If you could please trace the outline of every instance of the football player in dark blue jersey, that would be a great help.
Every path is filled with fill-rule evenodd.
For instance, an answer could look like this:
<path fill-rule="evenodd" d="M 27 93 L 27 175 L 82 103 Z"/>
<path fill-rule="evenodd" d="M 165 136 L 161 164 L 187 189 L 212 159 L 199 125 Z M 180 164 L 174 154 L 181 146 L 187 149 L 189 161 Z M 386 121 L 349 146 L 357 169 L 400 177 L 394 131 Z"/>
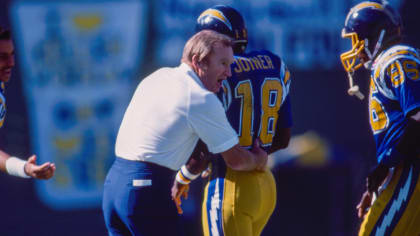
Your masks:
<path fill-rule="evenodd" d="M 223 91 L 219 91 L 219 96 L 225 107 L 230 124 L 238 133 L 241 146 L 251 149 L 252 145 L 260 145 L 269 153 L 287 147 L 290 139 L 290 128 L 292 124 L 289 94 L 290 82 L 290 74 L 284 62 L 276 55 L 267 50 L 253 51 L 245 54 L 245 50 L 248 42 L 247 35 L 247 30 L 243 19 L 239 12 L 229 6 L 217 5 L 204 11 L 197 19 L 197 30 L 210 29 L 229 36 L 234 39 L 234 46 L 235 62 L 232 66 L 232 76 L 223 82 Z M 223 158 L 211 158 L 211 170 L 208 182 L 205 189 L 205 193 L 202 208 L 203 235 L 239 235 L 243 236 L 260 235 L 263 229 L 274 210 L 276 202 L 276 184 L 271 171 L 267 168 L 263 171 L 237 171 L 230 168 Z M 172 190 L 172 196 L 179 207 L 180 197 L 188 191 L 188 183 L 197 176 L 203 167 L 199 168 L 190 163 L 196 163 L 200 156 L 198 151 L 195 159 L 193 155 L 188 164 L 182 167 L 178 174 Z"/>
<path fill-rule="evenodd" d="M 365 1 L 354 6 L 347 15 L 342 33 L 343 38 L 350 38 L 353 46 L 350 51 L 341 54 L 341 60 L 352 84 L 352 73 L 363 66 L 371 70 L 369 102 L 370 125 L 376 142 L 377 155 L 377 164 L 367 176 L 367 190 L 357 208 L 359 217 L 364 218 L 358 235 L 420 235 L 420 171 L 420 77 L 419 73 L 420 65 L 420 55 L 413 47 L 401 44 L 401 20 L 398 14 L 386 2 L 372 1 Z M 358 90 L 353 89 L 350 93 Z"/>
<path fill-rule="evenodd" d="M 45 163 L 40 166 L 36 165 L 36 156 L 32 155 L 27 161 L 24 161 L 19 158 L 11 156 L 5 152 L 0 150 L 0 170 L 14 176 L 25 177 L 32 177 L 40 179 L 48 179 L 53 176 L 55 169 L 55 165 L 49 162 Z M 0 27 L 0 127 L 2 127 L 6 116 L 6 100 L 4 95 L 5 89 L 5 83 L 9 81 L 11 76 L 11 71 L 15 64 L 14 59 L 14 47 L 9 30 L 5 30 Z"/>

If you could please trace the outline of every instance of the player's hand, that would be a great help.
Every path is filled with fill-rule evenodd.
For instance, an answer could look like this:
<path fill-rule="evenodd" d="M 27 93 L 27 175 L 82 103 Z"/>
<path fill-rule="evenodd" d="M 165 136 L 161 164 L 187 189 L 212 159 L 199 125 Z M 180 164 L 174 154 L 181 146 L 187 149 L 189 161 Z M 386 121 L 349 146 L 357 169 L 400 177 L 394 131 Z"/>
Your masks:
<path fill-rule="evenodd" d="M 178 213 L 179 214 L 183 214 L 183 211 L 181 207 L 181 197 L 184 197 L 184 199 L 188 199 L 189 184 L 182 184 L 175 180 L 173 185 L 171 189 L 171 196 L 176 206 Z"/>
<path fill-rule="evenodd" d="M 259 138 L 258 138 L 254 140 L 253 147 L 251 151 L 252 153 L 256 155 L 256 166 L 255 170 L 261 171 L 265 171 L 268 159 L 268 155 L 261 147 L 261 142 Z"/>
<path fill-rule="evenodd" d="M 380 187 L 384 184 L 385 180 L 389 173 L 389 167 L 386 166 L 382 164 L 378 164 L 368 175 L 366 179 L 366 186 L 367 190 L 366 191 L 363 195 L 361 200 L 357 206 L 356 208 L 358 212 L 358 216 L 359 218 L 363 218 L 364 216 L 368 211 L 371 206 L 374 195 L 378 196 L 378 191 Z"/>
<path fill-rule="evenodd" d="M 370 207 L 372 202 L 373 194 L 368 191 L 366 191 L 363 195 L 359 203 L 356 207 L 358 213 L 358 217 L 361 218 L 365 217 L 364 216 L 368 211 Z"/>
<path fill-rule="evenodd" d="M 210 176 L 212 170 L 212 166 L 209 164 L 207 168 L 207 170 L 206 168 L 203 172 L 202 170 L 201 177 L 202 178 L 206 178 Z"/>
<path fill-rule="evenodd" d="M 25 173 L 29 176 L 39 179 L 45 179 L 43 180 L 50 179 L 54 175 L 56 168 L 54 163 L 47 162 L 41 165 L 37 165 L 36 162 L 36 155 L 32 155 L 27 161 L 24 168 Z"/>
<path fill-rule="evenodd" d="M 374 193 L 378 194 L 379 185 L 380 187 L 383 183 L 389 172 L 389 167 L 386 166 L 382 164 L 378 164 L 369 174 L 366 180 L 367 189 L 370 193 L 370 194 Z"/>

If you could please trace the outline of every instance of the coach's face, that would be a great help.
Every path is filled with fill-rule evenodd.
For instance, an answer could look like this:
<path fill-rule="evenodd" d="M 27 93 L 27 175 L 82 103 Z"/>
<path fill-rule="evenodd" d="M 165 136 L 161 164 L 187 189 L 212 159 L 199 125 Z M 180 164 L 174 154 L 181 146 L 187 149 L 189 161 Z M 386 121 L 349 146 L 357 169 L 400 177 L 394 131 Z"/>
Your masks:
<path fill-rule="evenodd" d="M 225 46 L 221 43 L 218 42 L 214 44 L 212 53 L 208 56 L 207 60 L 200 63 L 198 74 L 206 89 L 215 93 L 219 92 L 219 91 L 222 86 L 222 81 L 226 79 L 231 76 L 231 65 L 234 61 L 233 52 L 232 48 L 228 46 Z"/>
<path fill-rule="evenodd" d="M 12 40 L 0 40 L 0 81 L 4 82 L 8 82 L 10 78 L 12 69 L 13 68 L 15 64 L 14 57 L 14 48 Z"/>

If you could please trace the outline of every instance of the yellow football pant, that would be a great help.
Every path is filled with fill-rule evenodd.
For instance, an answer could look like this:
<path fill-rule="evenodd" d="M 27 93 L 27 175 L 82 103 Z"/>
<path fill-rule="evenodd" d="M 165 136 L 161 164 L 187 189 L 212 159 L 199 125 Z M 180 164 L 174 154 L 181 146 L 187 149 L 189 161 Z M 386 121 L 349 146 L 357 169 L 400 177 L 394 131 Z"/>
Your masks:
<path fill-rule="evenodd" d="M 276 187 L 274 177 L 269 169 L 263 172 L 251 171 L 247 172 L 237 171 L 227 168 L 227 170 L 225 178 L 217 178 L 210 181 L 206 184 L 204 199 L 202 207 L 202 215 L 203 231 L 205 236 L 225 235 L 226 236 L 259 236 L 275 208 L 276 200 Z"/>
<path fill-rule="evenodd" d="M 418 162 L 413 164 L 402 164 L 396 168 L 390 182 L 384 191 L 379 196 L 373 204 L 362 223 L 359 233 L 359 236 L 370 235 L 382 235 L 409 236 L 420 235 L 420 179 L 419 172 L 420 166 Z"/>

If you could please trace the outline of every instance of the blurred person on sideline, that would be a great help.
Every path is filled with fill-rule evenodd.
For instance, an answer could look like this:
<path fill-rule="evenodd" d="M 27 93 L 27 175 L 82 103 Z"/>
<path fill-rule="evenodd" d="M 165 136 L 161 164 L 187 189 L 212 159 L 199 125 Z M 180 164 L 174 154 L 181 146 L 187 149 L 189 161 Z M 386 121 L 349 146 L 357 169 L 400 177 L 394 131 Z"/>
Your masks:
<path fill-rule="evenodd" d="M 223 106 L 215 94 L 222 86 L 222 82 L 231 75 L 231 66 L 233 59 L 232 41 L 229 37 L 210 30 L 205 30 L 197 33 L 188 40 L 184 48 L 180 66 L 173 68 L 161 68 L 142 80 L 138 86 L 126 111 L 117 136 L 115 151 L 116 159 L 108 173 L 104 184 L 103 209 L 106 226 L 110 235 L 182 235 L 182 229 L 178 224 L 179 217 L 169 194 L 176 171 L 186 163 L 199 139 L 203 140 L 211 153 L 219 153 L 235 170 L 261 170 L 265 168 L 267 160 L 267 154 L 256 141 L 252 151 L 239 146 L 238 135 L 228 122 Z"/>
<path fill-rule="evenodd" d="M 50 179 L 54 174 L 56 168 L 54 163 L 47 162 L 41 165 L 36 165 L 36 155 L 32 155 L 27 161 L 25 161 L 17 157 L 12 156 L 0 149 L 0 170 L 11 175 L 25 178 Z M 10 80 L 12 69 L 15 65 L 14 54 L 14 47 L 10 31 L 0 27 L 0 127 L 3 126 L 6 116 L 5 84 Z"/>
<path fill-rule="evenodd" d="M 420 79 L 419 75 L 420 61 L 419 53 L 413 47 L 401 44 L 402 34 L 402 27 L 400 15 L 385 2 L 377 1 L 364 1 L 351 8 L 346 18 L 341 37 L 351 39 L 352 47 L 350 51 L 341 54 L 341 61 L 349 77 L 351 87 L 348 93 L 353 94 L 359 90 L 353 84 L 353 73 L 362 66 L 371 71 L 370 80 L 369 108 L 370 124 L 376 143 L 376 151 L 377 163 L 367 176 L 366 183 L 367 189 L 357 207 L 359 218 L 363 219 L 358 235 L 420 235 L 420 139 Z"/>
<path fill-rule="evenodd" d="M 232 75 L 223 84 L 223 90 L 219 92 L 219 97 L 224 104 L 229 122 L 239 135 L 239 142 L 242 147 L 249 149 L 253 146 L 253 140 L 259 139 L 264 150 L 270 153 L 287 147 L 290 139 L 292 122 L 289 89 L 291 81 L 289 72 L 284 62 L 276 55 L 266 50 L 245 52 L 248 41 L 245 23 L 240 13 L 230 6 L 217 5 L 204 11 L 197 19 L 196 30 L 213 30 L 233 38 L 234 46 L 235 62 L 231 65 Z M 275 208 L 276 202 L 276 183 L 271 171 L 267 167 L 263 170 L 238 171 L 230 167 L 226 159 L 218 158 L 211 158 L 211 169 L 205 190 L 202 208 L 202 222 L 204 235 L 234 235 L 243 236 L 260 235 Z M 172 196 L 181 214 L 181 196 L 187 197 L 190 181 L 196 178 L 202 170 L 206 168 L 205 159 L 205 145 L 202 150 L 196 150 L 188 163 L 178 171 L 172 190 Z"/>

